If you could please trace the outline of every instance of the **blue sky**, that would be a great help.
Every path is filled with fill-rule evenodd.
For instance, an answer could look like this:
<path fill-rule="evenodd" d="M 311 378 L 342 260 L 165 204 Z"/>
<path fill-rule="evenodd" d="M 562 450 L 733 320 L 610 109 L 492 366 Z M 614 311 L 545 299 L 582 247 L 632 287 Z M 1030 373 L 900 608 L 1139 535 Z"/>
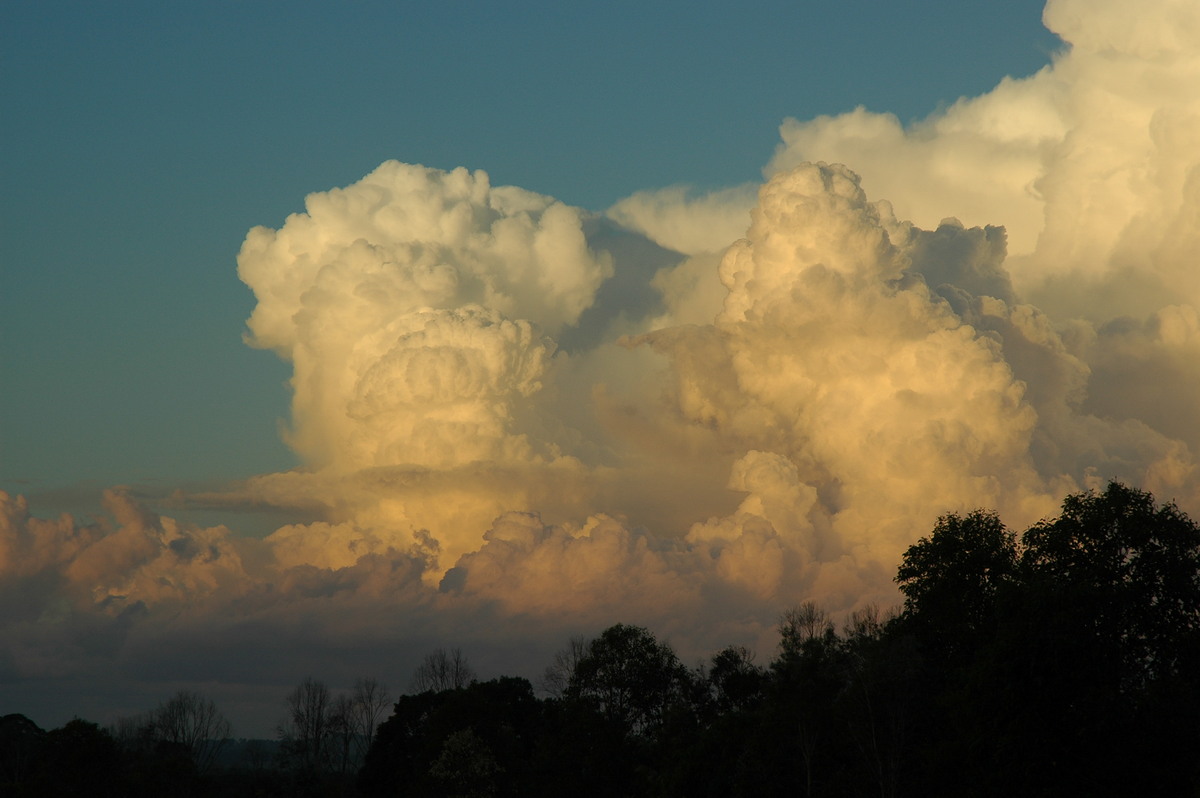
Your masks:
<path fill-rule="evenodd" d="M 0 8 L 3 197 L 3 289 L 0 302 L 0 488 L 29 495 L 37 513 L 84 508 L 105 486 L 130 483 L 153 493 L 291 467 L 296 461 L 279 439 L 277 424 L 288 415 L 287 364 L 240 341 L 254 298 L 236 277 L 234 257 L 249 227 L 280 225 L 310 192 L 348 184 L 390 158 L 447 169 L 460 165 L 487 170 L 494 184 L 515 184 L 596 211 L 635 191 L 682 183 L 708 189 L 761 179 L 784 117 L 808 118 L 864 106 L 914 121 L 962 96 L 982 94 L 1005 75 L 1026 76 L 1046 64 L 1059 41 L 1040 24 L 1040 3 L 967 1 L 694 3 L 270 2 L 14 2 Z"/>

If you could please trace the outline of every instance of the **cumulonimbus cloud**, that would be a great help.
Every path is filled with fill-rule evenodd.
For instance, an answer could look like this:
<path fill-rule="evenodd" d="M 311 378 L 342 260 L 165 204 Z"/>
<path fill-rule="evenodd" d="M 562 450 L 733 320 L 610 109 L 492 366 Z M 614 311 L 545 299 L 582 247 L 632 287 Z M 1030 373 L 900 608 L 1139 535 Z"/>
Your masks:
<path fill-rule="evenodd" d="M 943 513 L 991 506 L 1016 527 L 1050 514 L 1063 494 L 1117 477 L 1200 511 L 1200 426 L 1192 410 L 1200 399 L 1200 13 L 1193 4 L 1161 0 L 1132 14 L 1121 3 L 1050 0 L 1044 19 L 1070 46 L 1036 76 L 1008 80 L 910 127 L 865 109 L 804 122 L 787 120 L 765 184 L 699 197 L 680 188 L 638 194 L 599 216 L 514 187 L 492 187 L 484 173 L 387 163 L 351 186 L 316 194 L 278 230 L 254 228 L 239 253 L 239 274 L 257 297 L 247 340 L 293 363 L 290 442 L 305 464 L 294 472 L 260 475 L 219 500 L 305 508 L 321 520 L 284 526 L 262 540 L 184 525 L 153 513 L 118 491 L 109 497 L 109 522 L 41 521 L 15 496 L 0 501 L 0 595 L 25 597 L 7 609 L 3 670 L 24 679 L 55 657 L 84 671 L 105 651 L 146 648 L 155 636 L 246 639 L 269 627 L 337 649 L 388 639 L 490 639 L 628 621 L 653 624 L 688 653 L 733 642 L 767 643 L 774 618 L 789 604 L 815 598 L 834 611 L 897 600 L 891 578 L 902 552 Z"/>

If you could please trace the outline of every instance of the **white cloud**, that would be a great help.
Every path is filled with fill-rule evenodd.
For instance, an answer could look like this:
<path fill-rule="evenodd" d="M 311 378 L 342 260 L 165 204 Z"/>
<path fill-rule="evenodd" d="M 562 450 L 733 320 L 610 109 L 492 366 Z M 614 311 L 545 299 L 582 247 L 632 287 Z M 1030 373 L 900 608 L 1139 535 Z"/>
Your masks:
<path fill-rule="evenodd" d="M 642 233 L 662 246 L 690 255 L 722 251 L 733 241 L 741 237 L 749 223 L 749 212 L 755 201 L 756 187 L 748 185 L 701 193 L 679 186 L 652 191 L 642 191 L 620 201 L 607 211 L 608 216 L 628 228 Z"/>
<path fill-rule="evenodd" d="M 774 173 L 809 159 L 850 163 L 871 195 L 889 200 L 900 217 L 928 229 L 945 216 L 956 216 L 968 225 L 1004 224 L 1014 258 L 1009 264 L 1019 293 L 1055 315 L 1068 314 L 1101 321 L 1119 315 L 1147 315 L 1168 302 L 1198 303 L 1200 286 L 1193 264 L 1197 231 L 1195 178 L 1200 154 L 1200 26 L 1196 4 L 1169 0 L 1133 7 L 1117 1 L 1050 0 L 1044 22 L 1070 45 L 1050 65 L 1030 78 L 1005 79 L 983 96 L 964 99 L 906 128 L 893 116 L 860 108 L 851 113 L 807 121 L 787 120 L 781 128 L 783 142 L 768 171 Z"/>

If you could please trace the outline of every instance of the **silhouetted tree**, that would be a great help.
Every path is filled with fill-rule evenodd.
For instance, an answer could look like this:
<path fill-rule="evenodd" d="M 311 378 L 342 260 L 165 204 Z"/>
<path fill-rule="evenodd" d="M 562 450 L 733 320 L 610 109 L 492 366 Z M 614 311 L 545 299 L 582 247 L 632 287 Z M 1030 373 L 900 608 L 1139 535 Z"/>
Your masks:
<path fill-rule="evenodd" d="M 580 660 L 586 655 L 588 646 L 590 641 L 583 635 L 573 635 L 564 648 L 555 653 L 553 662 L 545 669 L 541 682 L 541 687 L 546 693 L 555 698 L 559 698 L 563 696 L 568 688 L 571 676 L 574 672 Z"/>
<path fill-rule="evenodd" d="M 125 762 L 117 745 L 110 735 L 93 723 L 77 718 L 47 733 L 39 758 L 37 774 L 29 791 L 31 795 L 62 796 L 125 796 L 138 793 L 132 788 Z"/>
<path fill-rule="evenodd" d="M 391 705 L 391 699 L 386 685 L 373 678 L 357 678 L 351 696 L 350 713 L 352 730 L 355 737 L 356 750 L 355 761 L 360 767 L 373 740 L 379 723 L 384 719 L 386 711 Z"/>
<path fill-rule="evenodd" d="M 445 738 L 437 758 L 431 765 L 428 772 L 430 781 L 438 794 L 453 798 L 489 798 L 497 793 L 497 777 L 503 772 L 488 745 L 476 735 L 470 727 L 453 732 Z"/>
<path fill-rule="evenodd" d="M 902 795 L 1033 796 L 1200 796 L 1200 585 L 1200 528 L 1173 506 L 1113 482 L 1104 492 L 1070 495 L 1060 516 L 1035 525 L 1018 540 L 991 511 L 942 516 L 931 532 L 908 549 L 896 575 L 906 602 L 897 616 L 864 606 L 839 622 L 812 601 L 788 609 L 779 617 L 779 652 L 763 669 L 745 647 L 727 646 L 695 673 L 684 667 L 670 648 L 641 627 L 616 624 L 589 642 L 575 637 L 548 668 L 543 687 L 553 697 L 538 702 L 526 680 L 442 681 L 446 689 L 402 696 L 376 735 L 359 782 L 366 794 L 641 796 L 898 796 Z"/>
<path fill-rule="evenodd" d="M 40 751 L 45 741 L 46 733 L 31 720 L 22 714 L 10 714 L 0 717 L 0 794 L 21 794 L 17 791 L 32 778 Z"/>
<path fill-rule="evenodd" d="M 1173 505 L 1157 506 L 1149 494 L 1112 482 L 1105 491 L 1074 494 L 1064 499 L 1061 516 L 1033 525 L 1017 543 L 993 514 L 982 512 L 941 518 L 932 535 L 910 548 L 896 578 L 907 598 L 899 629 L 913 636 L 926 665 L 915 689 L 925 695 L 923 790 L 940 793 L 970 780 L 979 795 L 1042 794 L 1183 794 L 1195 784 L 1196 768 L 1178 763 L 1192 760 L 1200 740 L 1196 695 L 1200 630 L 1200 529 Z"/>
<path fill-rule="evenodd" d="M 761 700 L 767 672 L 754 663 L 754 653 L 743 646 L 730 646 L 713 655 L 707 676 L 715 709 L 720 715 L 744 710 Z"/>
<path fill-rule="evenodd" d="M 330 712 L 328 754 L 331 770 L 341 775 L 347 774 L 354 767 L 355 745 L 356 736 L 353 701 L 350 695 L 341 693 L 334 696 Z"/>
<path fill-rule="evenodd" d="M 438 691 L 467 687 L 476 676 L 460 648 L 455 648 L 448 651 L 443 648 L 438 648 L 426 656 L 414 673 L 412 680 L 412 690 L 418 693 L 428 691 Z"/>
<path fill-rule="evenodd" d="M 968 655 L 980 641 L 994 632 L 997 604 L 1003 591 L 1018 579 L 1019 553 L 1015 537 L 993 512 L 977 510 L 964 517 L 954 514 L 942 516 L 929 537 L 923 537 L 906 551 L 896 579 L 905 598 L 905 621 L 922 627 L 915 631 L 935 656 L 953 658 Z"/>
<path fill-rule="evenodd" d="M 618 624 L 607 629 L 588 644 L 586 653 L 577 663 L 566 690 L 566 697 L 572 700 L 591 702 L 605 716 L 619 723 L 631 733 L 643 735 L 650 734 L 660 726 L 671 703 L 686 699 L 689 675 L 670 646 L 656 640 L 649 631 L 641 627 Z"/>
<path fill-rule="evenodd" d="M 831 619 L 826 612 L 813 602 L 806 602 L 788 610 L 781 616 L 778 627 L 780 635 L 779 656 L 772 664 L 774 681 L 771 698 L 780 742 L 794 741 L 801 769 L 798 786 L 801 794 L 808 796 L 824 794 L 838 769 L 833 757 L 843 754 L 842 727 L 835 715 L 836 700 L 845 688 L 847 673 L 843 650 Z M 786 770 L 780 773 L 786 781 Z"/>
<path fill-rule="evenodd" d="M 400 696 L 392 715 L 380 725 L 359 778 L 359 786 L 367 795 L 394 795 L 399 789 L 412 796 L 536 794 L 541 777 L 533 765 L 536 747 L 543 727 L 541 707 L 526 679 L 504 677 L 486 682 L 474 682 L 462 688 Z"/>
<path fill-rule="evenodd" d="M 1120 689 L 1134 689 L 1158 678 L 1176 675 L 1193 662 L 1195 641 L 1200 632 L 1200 528 L 1173 504 L 1156 505 L 1153 495 L 1113 482 L 1102 493 L 1088 492 L 1066 497 L 1060 517 L 1034 525 L 1023 536 L 1024 551 L 1022 561 L 1027 578 L 1066 598 L 1087 615 L 1091 630 L 1110 657 L 1119 665 Z"/>
<path fill-rule="evenodd" d="M 1184 789 L 1188 770 L 1177 763 L 1192 761 L 1200 747 L 1200 714 L 1195 697 L 1200 674 L 1200 527 L 1172 504 L 1157 505 L 1151 494 L 1113 482 L 1102 492 L 1091 491 L 1066 497 L 1060 517 L 1031 526 L 1022 538 L 1025 599 L 1011 625 L 1034 617 L 1039 622 L 1004 655 L 1027 664 L 1026 671 L 1039 674 L 1032 693 L 1043 714 L 1013 732 L 1055 738 L 1060 756 L 1045 771 L 1097 794 L 1172 794 Z"/>
<path fill-rule="evenodd" d="M 286 698 L 287 715 L 277 731 L 283 747 L 283 753 L 291 770 L 312 774 L 324 772 L 331 766 L 332 740 L 335 729 L 334 699 L 326 684 L 307 676 Z"/>
<path fill-rule="evenodd" d="M 777 628 L 780 636 L 780 660 L 802 657 L 805 647 L 832 637 L 834 630 L 834 625 L 827 612 L 810 600 L 785 611 L 780 617 Z"/>
<path fill-rule="evenodd" d="M 230 736 L 230 723 L 219 711 L 213 701 L 193 691 L 181 690 L 160 706 L 153 714 L 151 721 L 153 734 L 156 739 L 181 746 L 188 754 L 200 774 L 210 772 L 216 758 Z"/>
<path fill-rule="evenodd" d="M 851 613 L 844 627 L 842 638 L 846 678 L 837 709 L 861 758 L 861 779 L 849 782 L 866 792 L 867 788 L 882 798 L 899 794 L 913 714 L 913 685 L 921 663 L 912 638 L 894 631 L 898 628 L 890 625 L 895 617 L 884 619 L 875 605 L 869 605 Z"/>

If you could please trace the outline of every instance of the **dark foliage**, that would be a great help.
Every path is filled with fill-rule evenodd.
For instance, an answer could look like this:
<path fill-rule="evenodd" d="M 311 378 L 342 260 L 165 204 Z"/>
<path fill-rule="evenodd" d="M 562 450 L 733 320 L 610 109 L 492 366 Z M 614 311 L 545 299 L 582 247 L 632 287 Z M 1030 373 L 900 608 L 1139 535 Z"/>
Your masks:
<path fill-rule="evenodd" d="M 913 637 L 926 661 L 917 683 L 925 714 L 918 765 L 923 790 L 980 795 L 1194 795 L 1198 784 L 1195 752 L 1200 749 L 1200 705 L 1196 702 L 1200 638 L 1200 528 L 1172 505 L 1157 506 L 1150 495 L 1113 482 L 1104 492 L 1069 495 L 1058 518 L 1034 524 L 1017 542 L 990 513 L 941 519 L 932 536 L 909 549 L 897 578 L 908 600 L 898 628 Z"/>
<path fill-rule="evenodd" d="M 394 714 L 380 726 L 359 778 L 360 787 L 367 795 L 394 795 L 402 784 L 407 795 L 512 795 L 533 778 L 533 764 L 537 741 L 543 726 L 543 711 L 527 679 L 504 677 L 486 682 L 474 682 L 465 687 L 402 696 L 396 704 Z"/>
<path fill-rule="evenodd" d="M 661 728 L 673 706 L 687 700 L 689 674 L 669 646 L 658 641 L 645 628 L 619 624 L 606 630 L 588 645 L 585 653 L 570 677 L 565 695 L 568 700 L 585 703 L 632 735 L 651 736 Z"/>

